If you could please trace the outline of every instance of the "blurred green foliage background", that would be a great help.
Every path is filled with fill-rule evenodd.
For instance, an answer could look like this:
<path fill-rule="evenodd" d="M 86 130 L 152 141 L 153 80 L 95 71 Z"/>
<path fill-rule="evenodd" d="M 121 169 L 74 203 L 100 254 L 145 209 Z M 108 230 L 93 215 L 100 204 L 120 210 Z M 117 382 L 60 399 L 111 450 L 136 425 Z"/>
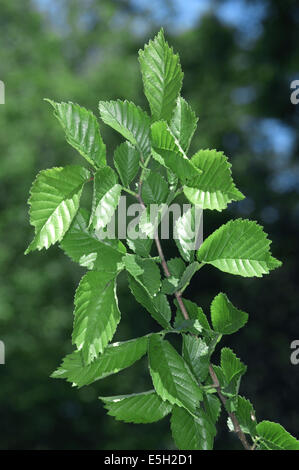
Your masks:
<path fill-rule="evenodd" d="M 227 293 L 234 304 L 251 315 L 248 327 L 226 341 L 249 367 L 240 391 L 255 404 L 258 418 L 278 421 L 299 438 L 299 407 L 298 403 L 299 367 L 290 364 L 290 342 L 299 337 L 298 241 L 299 229 L 299 107 L 290 103 L 290 82 L 299 77 L 299 6 L 297 0 L 268 0 L 170 1 L 90 0 L 83 2 L 76 0 L 0 0 L 0 79 L 6 84 L 6 104 L 0 106 L 1 208 L 0 269 L 0 338 L 6 345 L 6 364 L 0 367 L 0 449 L 172 449 L 168 418 L 153 425 L 130 425 L 116 422 L 105 414 L 97 396 L 141 391 L 151 387 L 144 360 L 129 370 L 78 391 L 65 382 L 48 378 L 65 354 L 71 351 L 72 308 L 75 288 L 84 271 L 72 263 L 57 247 L 25 257 L 23 253 L 33 234 L 29 225 L 27 199 L 31 183 L 38 171 L 48 167 L 80 162 L 80 157 L 64 140 L 63 132 L 43 98 L 48 97 L 58 101 L 72 100 L 96 112 L 98 101 L 118 98 L 131 100 L 146 107 L 137 60 L 137 50 L 164 25 L 169 43 L 179 52 L 184 73 L 183 94 L 199 116 L 199 124 L 192 150 L 205 147 L 223 150 L 232 162 L 235 181 L 247 198 L 223 213 L 206 212 L 204 219 L 204 233 L 208 234 L 229 218 L 249 217 L 264 225 L 273 242 L 273 254 L 284 262 L 283 267 L 262 279 L 245 279 L 222 274 L 211 268 L 201 269 L 186 292 L 187 297 L 199 303 L 207 312 L 212 299 L 220 290 Z M 123 317 L 116 339 L 129 339 L 155 328 L 152 321 L 128 293 L 125 277 L 121 277 L 118 290 L 120 307 Z M 221 418 L 223 431 L 218 433 L 216 449 L 239 448 L 239 442 L 225 430 L 225 414 Z M 101 129 L 111 157 L 120 138 L 102 124 Z M 175 256 L 173 245 L 164 244 L 167 257 Z"/>

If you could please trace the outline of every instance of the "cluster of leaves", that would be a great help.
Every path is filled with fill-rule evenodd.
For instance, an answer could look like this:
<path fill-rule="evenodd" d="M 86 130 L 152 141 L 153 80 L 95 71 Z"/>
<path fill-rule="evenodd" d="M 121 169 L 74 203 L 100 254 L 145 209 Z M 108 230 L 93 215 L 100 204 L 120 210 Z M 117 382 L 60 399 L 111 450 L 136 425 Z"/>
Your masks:
<path fill-rule="evenodd" d="M 204 265 L 209 264 L 224 272 L 245 277 L 260 276 L 281 265 L 270 253 L 270 242 L 260 225 L 253 221 L 239 219 L 228 222 L 206 238 L 198 250 L 190 250 L 190 229 L 194 224 L 195 213 L 192 207 L 176 221 L 177 246 L 181 256 L 168 261 L 166 270 L 162 258 L 151 256 L 153 239 L 148 228 L 147 210 L 150 204 L 170 203 L 182 192 L 190 203 L 203 209 L 223 211 L 230 202 L 245 198 L 233 182 L 230 165 L 225 154 L 214 150 L 200 150 L 189 160 L 187 152 L 198 121 L 189 104 L 180 96 L 183 75 L 178 57 L 168 45 L 162 30 L 139 54 L 144 90 L 150 106 L 151 116 L 133 103 L 119 100 L 99 103 L 100 118 L 127 139 L 114 151 L 114 169 L 107 165 L 105 144 L 102 139 L 96 117 L 89 111 L 73 103 L 58 103 L 48 100 L 64 130 L 67 141 L 87 160 L 88 166 L 71 165 L 41 171 L 32 186 L 30 200 L 30 220 L 35 229 L 35 236 L 25 253 L 46 248 L 57 242 L 71 259 L 88 269 L 76 291 L 72 341 L 76 348 L 51 376 L 65 379 L 79 388 L 127 368 L 147 354 L 153 389 L 142 393 L 101 398 L 110 415 L 125 422 L 151 423 L 171 414 L 171 431 L 178 449 L 212 449 L 222 404 L 227 411 L 229 429 L 251 437 L 255 449 L 299 449 L 299 442 L 278 424 L 265 421 L 257 422 L 253 407 L 247 399 L 239 395 L 240 381 L 247 368 L 230 348 L 222 348 L 220 365 L 212 364 L 211 357 L 222 336 L 235 333 L 247 323 L 248 314 L 234 307 L 225 293 L 219 293 L 211 303 L 211 323 L 200 307 L 181 296 L 195 273 Z M 116 297 L 116 281 L 120 271 L 127 271 L 129 291 L 162 328 L 160 332 L 118 343 L 111 343 L 121 316 Z M 122 191 L 137 197 L 144 209 L 138 228 L 143 237 L 128 237 L 125 244 L 119 240 L 99 237 L 99 230 L 105 229 L 116 211 Z M 82 190 L 87 183 L 93 183 L 93 195 L 90 212 L 80 207 Z M 180 354 L 166 337 L 172 334 L 181 335 L 182 349 Z M 176 311 L 173 319 L 170 300 L 174 294 Z M 159 213 L 157 224 L 162 220 Z"/>

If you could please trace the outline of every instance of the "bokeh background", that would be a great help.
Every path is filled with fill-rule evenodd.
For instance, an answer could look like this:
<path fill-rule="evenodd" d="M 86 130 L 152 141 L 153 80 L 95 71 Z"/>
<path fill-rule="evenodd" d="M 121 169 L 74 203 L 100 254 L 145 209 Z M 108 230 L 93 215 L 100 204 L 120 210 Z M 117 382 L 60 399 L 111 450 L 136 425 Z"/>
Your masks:
<path fill-rule="evenodd" d="M 48 378 L 50 374 L 59 364 L 62 357 L 72 349 L 70 340 L 74 290 L 84 271 L 71 262 L 57 247 L 25 257 L 23 253 L 33 234 L 29 225 L 27 199 L 32 180 L 38 171 L 48 167 L 80 162 L 79 156 L 64 140 L 63 132 L 43 98 L 48 97 L 58 101 L 74 101 L 97 112 L 98 100 L 126 98 L 146 107 L 137 60 L 137 50 L 164 25 L 169 41 L 179 53 L 184 72 L 183 94 L 199 116 L 199 124 L 192 150 L 209 147 L 223 150 L 232 162 L 235 181 L 247 199 L 220 213 L 206 212 L 203 231 L 207 234 L 230 218 L 249 217 L 264 225 L 272 240 L 273 254 L 284 262 L 283 267 L 262 279 L 245 279 L 223 274 L 212 268 L 199 271 L 185 295 L 202 305 L 207 313 L 212 298 L 221 290 L 227 293 L 234 304 L 251 315 L 248 327 L 225 341 L 249 367 L 240 391 L 254 403 L 258 418 L 278 421 L 299 438 L 299 406 L 298 401 L 299 367 L 290 363 L 290 342 L 299 338 L 299 276 L 298 251 L 299 223 L 299 107 L 290 102 L 290 82 L 299 78 L 299 3 L 295 0 L 221 0 L 217 1 L 183 0 L 85 0 L 0 0 L 0 79 L 6 83 L 6 104 L 0 106 L 0 226 L 0 338 L 6 344 L 6 366 L 0 366 L 0 449 L 171 449 L 173 445 L 170 435 L 168 418 L 153 425 L 130 425 L 117 422 L 105 414 L 97 396 L 141 391 L 151 387 L 144 361 L 119 374 L 78 391 L 65 382 Z M 121 276 L 118 291 L 123 318 L 116 339 L 131 338 L 155 328 L 150 318 L 127 292 L 126 278 Z M 216 449 L 239 448 L 239 442 L 225 430 L 225 414 L 221 418 L 222 425 L 216 440 Z M 111 156 L 120 139 L 103 124 L 101 129 Z M 172 245 L 165 245 L 167 257 L 175 255 Z"/>

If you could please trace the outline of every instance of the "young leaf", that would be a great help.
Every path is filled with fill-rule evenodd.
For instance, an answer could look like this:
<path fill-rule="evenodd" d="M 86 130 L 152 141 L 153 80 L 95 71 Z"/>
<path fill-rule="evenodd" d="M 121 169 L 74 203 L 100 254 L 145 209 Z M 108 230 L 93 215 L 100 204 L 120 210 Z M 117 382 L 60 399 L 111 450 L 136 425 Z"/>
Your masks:
<path fill-rule="evenodd" d="M 161 326 L 166 329 L 169 329 L 170 327 L 171 312 L 169 304 L 165 295 L 159 293 L 152 297 L 147 290 L 142 284 L 129 274 L 128 276 L 129 282 L 129 287 L 137 302 L 141 304 Z"/>
<path fill-rule="evenodd" d="M 183 334 L 183 349 L 182 353 L 183 357 L 187 363 L 197 379 L 202 382 L 207 378 L 209 370 L 209 361 L 210 359 L 209 348 L 203 339 L 194 336 Z"/>
<path fill-rule="evenodd" d="M 35 228 L 35 237 L 27 249 L 25 254 L 36 249 L 49 248 L 50 245 L 62 240 L 78 210 L 82 190 L 84 183 L 89 179 L 89 171 L 80 166 L 67 166 L 40 171 L 31 188 L 31 195 L 29 200 L 30 208 L 30 222 Z"/>
<path fill-rule="evenodd" d="M 238 419 L 241 428 L 244 433 L 248 433 L 252 436 L 256 436 L 256 421 L 255 412 L 252 405 L 249 400 L 245 399 L 244 397 L 238 396 L 237 400 L 236 415 Z"/>
<path fill-rule="evenodd" d="M 99 397 L 104 403 L 109 415 L 114 416 L 116 420 L 132 423 L 152 423 L 162 419 L 171 412 L 172 406 L 171 404 L 164 401 L 158 396 L 154 390 L 149 390 L 151 391 L 128 395 L 105 397 Z"/>
<path fill-rule="evenodd" d="M 150 372 L 156 392 L 160 395 L 163 400 L 167 400 L 171 403 L 183 407 L 192 412 L 194 412 L 200 401 L 203 397 L 200 389 L 195 378 L 184 360 L 167 340 L 163 340 L 159 335 L 153 335 L 149 340 L 149 362 Z"/>
<path fill-rule="evenodd" d="M 93 228 L 97 231 L 103 229 L 111 220 L 118 205 L 121 193 L 121 187 L 118 183 L 118 179 L 116 173 L 108 166 L 97 171 L 94 176 L 94 188 L 93 203 L 91 217 L 91 223 Z"/>
<path fill-rule="evenodd" d="M 146 112 L 131 102 L 118 100 L 109 102 L 101 101 L 99 103 L 99 109 L 102 120 L 108 125 L 113 128 L 121 134 L 134 145 L 143 156 L 144 157 L 150 154 L 150 141 L 149 137 L 150 133 L 150 119 Z"/>
<path fill-rule="evenodd" d="M 174 172 L 169 169 L 167 169 L 167 180 L 169 184 L 170 190 L 172 190 L 176 188 L 178 184 L 178 178 L 175 174 Z M 162 163 L 164 167 L 164 163 L 162 159 Z"/>
<path fill-rule="evenodd" d="M 129 187 L 130 183 L 133 181 L 137 174 L 139 169 L 140 154 L 134 146 L 128 142 L 124 142 L 117 147 L 114 153 L 114 164 L 117 170 L 122 182 L 125 187 Z"/>
<path fill-rule="evenodd" d="M 65 379 L 70 382 L 79 387 L 90 384 L 97 380 L 102 379 L 112 374 L 117 373 L 122 370 L 129 367 L 146 354 L 148 345 L 148 336 L 144 336 L 139 338 L 123 342 L 112 343 L 105 348 L 104 352 L 89 365 L 84 364 L 81 351 L 75 351 L 64 358 L 61 365 L 50 377 Z"/>
<path fill-rule="evenodd" d="M 142 200 L 146 205 L 151 204 L 160 204 L 166 202 L 167 197 L 169 192 L 168 186 L 165 180 L 159 173 L 155 172 L 151 172 L 147 178 L 142 185 Z"/>
<path fill-rule="evenodd" d="M 154 120 L 164 119 L 169 121 L 182 85 L 183 74 L 181 68 L 178 55 L 173 53 L 173 51 L 165 40 L 163 30 L 161 30 L 153 40 L 150 40 L 148 45 L 145 46 L 144 50 L 139 50 L 139 60 L 141 68 L 145 94 L 149 102 L 152 116 Z"/>
<path fill-rule="evenodd" d="M 167 262 L 169 271 L 171 275 L 172 276 L 178 279 L 180 279 L 182 276 L 186 268 L 186 266 L 184 262 L 181 258 L 172 258 Z"/>
<path fill-rule="evenodd" d="M 285 430 L 280 424 L 268 421 L 262 421 L 256 426 L 256 430 L 258 435 L 262 440 L 265 445 L 266 449 L 273 450 L 299 450 L 299 441 Z"/>
<path fill-rule="evenodd" d="M 161 164 L 172 171 L 180 180 L 183 184 L 187 184 L 192 181 L 201 174 L 201 170 L 195 167 L 185 154 L 178 144 L 165 121 L 158 121 L 151 125 L 151 139 L 153 155 L 156 160 Z"/>
<path fill-rule="evenodd" d="M 94 232 L 89 231 L 88 226 L 88 221 L 89 217 L 87 211 L 80 209 L 73 221 L 72 224 L 67 233 L 64 237 L 60 245 L 66 254 L 74 261 L 91 270 L 104 271 L 113 273 L 117 273 L 121 267 L 123 257 L 126 251 L 125 246 L 118 240 L 99 240 Z"/>
<path fill-rule="evenodd" d="M 216 433 L 215 428 L 205 413 L 201 410 L 198 411 L 198 416 L 191 415 L 183 408 L 179 408 L 178 406 L 174 406 L 171 419 L 171 430 L 176 446 L 181 450 L 209 450 L 213 449 L 213 444 L 215 433 Z"/>
<path fill-rule="evenodd" d="M 195 273 L 199 270 L 200 266 L 199 262 L 194 262 L 189 265 L 188 265 L 181 276 L 181 280 L 174 277 L 169 277 L 169 278 L 165 280 L 163 287 L 166 293 L 170 295 L 174 294 L 174 292 L 183 292 L 189 284 L 191 279 Z"/>
<path fill-rule="evenodd" d="M 161 285 L 161 275 L 159 267 L 155 261 L 149 259 L 145 260 L 140 260 L 139 262 L 143 269 L 143 273 L 140 277 L 142 283 L 145 287 L 149 293 L 149 294 L 153 296 L 159 292 Z"/>
<path fill-rule="evenodd" d="M 98 123 L 96 118 L 92 112 L 71 102 L 65 103 L 58 103 L 47 99 L 47 100 L 53 107 L 55 116 L 59 121 L 65 131 L 66 139 L 92 166 L 99 167 L 106 165 L 106 147 L 101 136 Z"/>
<path fill-rule="evenodd" d="M 179 281 L 185 270 L 185 265 L 184 261 L 180 258 L 171 258 L 167 263 L 169 271 L 171 275 L 170 277 L 163 279 L 162 284 L 162 291 L 166 294 L 172 295 L 177 289 L 178 284 L 179 286 Z"/>
<path fill-rule="evenodd" d="M 194 303 L 186 299 L 182 299 L 185 307 L 191 320 L 196 328 L 193 332 L 196 334 L 199 332 L 205 332 L 209 334 L 213 334 L 213 331 L 212 331 L 206 316 L 203 311 L 201 307 L 199 307 Z M 179 328 L 181 323 L 185 321 L 178 304 L 176 299 L 174 302 L 177 308 L 176 318 L 174 324 L 175 328 Z"/>
<path fill-rule="evenodd" d="M 248 318 L 248 314 L 234 307 L 225 294 L 219 293 L 214 299 L 211 305 L 211 316 L 213 328 L 218 332 L 222 334 L 230 334 L 234 333 L 244 326 L 247 322 Z"/>
<path fill-rule="evenodd" d="M 223 371 L 221 367 L 220 366 L 212 365 L 214 371 L 218 379 L 220 386 L 223 388 L 227 387 L 227 381 Z"/>
<path fill-rule="evenodd" d="M 199 237 L 200 229 L 200 225 L 202 221 L 202 215 L 197 208 L 193 207 L 187 210 L 182 216 L 178 218 L 175 224 L 175 241 L 180 253 L 184 260 L 188 262 L 192 262 L 194 258 L 194 250 L 198 248 Z"/>
<path fill-rule="evenodd" d="M 204 395 L 203 404 L 207 414 L 213 423 L 217 422 L 221 412 L 221 403 L 217 396 L 216 396 L 212 394 L 206 394 Z"/>
<path fill-rule="evenodd" d="M 178 284 L 177 289 L 179 291 L 183 292 L 189 284 L 194 274 L 200 269 L 200 264 L 196 261 L 188 265 L 183 274 Z"/>
<path fill-rule="evenodd" d="M 99 353 L 102 353 L 114 334 L 120 319 L 120 314 L 117 303 L 116 294 L 115 281 L 113 275 L 109 273 L 101 271 L 102 272 L 90 271 L 82 279 L 75 294 L 74 328 L 72 338 L 73 344 L 76 344 L 77 348 L 82 351 L 82 356 L 85 363 L 89 364 L 97 357 Z"/>
<path fill-rule="evenodd" d="M 244 199 L 244 195 L 236 188 L 231 175 L 231 165 L 224 154 L 215 150 L 201 150 L 192 157 L 191 161 L 195 167 L 202 170 L 202 175 L 198 176 L 193 183 L 191 183 L 184 187 L 184 193 L 188 200 L 192 203 L 203 209 L 215 209 L 220 211 L 226 208 L 229 202 L 236 201 Z"/>
<path fill-rule="evenodd" d="M 180 146 L 185 153 L 187 153 L 194 133 L 196 129 L 198 120 L 194 112 L 191 108 L 189 104 L 183 98 L 179 96 L 176 103 L 170 124 L 170 129 L 173 135 L 178 141 Z"/>
<path fill-rule="evenodd" d="M 141 267 L 140 262 L 136 256 L 131 254 L 127 254 L 123 259 L 126 270 L 136 279 L 144 273 L 144 269 Z"/>
<path fill-rule="evenodd" d="M 145 288 L 150 296 L 154 296 L 160 290 L 161 282 L 161 277 L 160 270 L 158 266 L 155 261 L 148 259 L 142 259 L 134 255 L 128 254 L 123 258 L 127 270 L 135 279 L 138 282 Z"/>
<path fill-rule="evenodd" d="M 171 295 L 175 292 L 177 291 L 177 287 L 178 285 L 179 279 L 176 278 L 172 276 L 169 277 L 162 280 L 162 282 L 161 292 L 165 293 L 163 294 Z"/>
<path fill-rule="evenodd" d="M 161 285 L 161 275 L 160 270 L 157 264 L 154 260 L 148 259 L 143 259 L 138 257 L 134 255 L 126 255 L 123 259 L 127 270 L 134 278 L 138 282 L 146 289 L 149 295 L 153 295 L 157 294 L 160 289 Z"/>
<path fill-rule="evenodd" d="M 263 231 L 262 227 L 255 222 L 245 219 L 239 219 L 230 221 L 218 229 L 203 242 L 197 253 L 198 259 L 202 262 L 213 265 L 222 271 L 245 277 L 251 277 L 255 276 L 260 277 L 264 274 L 268 274 L 270 270 L 280 266 L 281 262 L 272 257 L 269 247 L 271 242 L 267 239 L 267 235 Z"/>
<path fill-rule="evenodd" d="M 224 374 L 225 379 L 228 384 L 236 377 L 243 375 L 246 371 L 246 367 L 234 353 L 231 349 L 226 347 L 221 349 L 221 368 Z"/>
<path fill-rule="evenodd" d="M 134 239 L 130 238 L 130 234 L 128 234 L 127 242 L 130 249 L 134 251 L 138 256 L 144 257 L 148 257 L 150 253 L 153 242 L 153 239 L 147 238 L 138 238 Z"/>
<path fill-rule="evenodd" d="M 107 192 L 99 202 L 96 207 L 93 218 L 93 228 L 97 231 L 102 229 L 106 227 L 111 220 L 118 205 L 121 193 L 121 185 L 117 184 Z"/>
<path fill-rule="evenodd" d="M 94 180 L 94 199 L 95 197 L 94 205 L 96 206 L 99 201 L 105 196 L 105 194 L 119 182 L 118 177 L 115 171 L 111 167 L 107 166 L 98 170 L 94 175 L 93 182 Z"/>

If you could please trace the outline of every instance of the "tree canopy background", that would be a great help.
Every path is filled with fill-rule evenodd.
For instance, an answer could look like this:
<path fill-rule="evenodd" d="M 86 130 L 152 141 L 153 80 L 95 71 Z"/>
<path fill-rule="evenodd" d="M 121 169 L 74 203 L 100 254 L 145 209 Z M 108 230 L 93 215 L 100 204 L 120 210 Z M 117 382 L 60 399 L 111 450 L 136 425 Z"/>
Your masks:
<path fill-rule="evenodd" d="M 220 214 L 207 212 L 204 218 L 204 233 L 208 234 L 229 218 L 249 217 L 263 224 L 273 242 L 273 254 L 283 261 L 283 267 L 262 279 L 237 278 L 206 268 L 197 274 L 185 296 L 201 304 L 207 313 L 212 298 L 220 291 L 227 292 L 233 303 L 250 314 L 248 327 L 228 339 L 227 343 L 249 367 L 240 391 L 255 404 L 258 418 L 280 422 L 290 432 L 299 438 L 299 408 L 297 400 L 299 368 L 290 363 L 290 342 L 299 337 L 298 241 L 299 229 L 299 107 L 290 102 L 290 82 L 299 77 L 299 6 L 297 0 L 223 0 L 207 2 L 157 0 L 152 2 L 121 0 L 18 1 L 0 0 L 0 79 L 6 84 L 6 104 L 0 106 L 0 175 L 1 179 L 0 220 L 1 229 L 0 248 L 0 337 L 6 345 L 6 364 L 0 367 L 0 449 L 171 449 L 173 445 L 167 420 L 150 425 L 130 425 L 116 422 L 107 415 L 96 397 L 145 390 L 150 384 L 144 361 L 112 378 L 108 378 L 78 391 L 65 382 L 51 379 L 49 375 L 71 349 L 72 308 L 75 288 L 84 271 L 73 264 L 57 247 L 25 257 L 23 253 L 33 234 L 29 225 L 27 199 L 32 180 L 40 169 L 79 161 L 75 151 L 65 142 L 63 133 L 43 98 L 77 102 L 97 113 L 98 100 L 128 99 L 146 107 L 136 53 L 163 25 L 169 42 L 180 55 L 184 73 L 183 94 L 200 118 L 192 150 L 211 148 L 223 150 L 233 164 L 234 180 L 247 198 Z M 127 293 L 126 280 L 123 276 L 118 290 L 123 319 L 117 337 L 122 340 L 150 331 L 152 321 Z M 239 442 L 225 430 L 217 435 L 216 449 L 239 448 Z M 101 131 L 106 142 L 110 158 L 120 139 L 102 124 Z M 172 245 L 165 243 L 167 257 L 176 255 Z M 221 417 L 224 429 L 226 416 Z"/>

